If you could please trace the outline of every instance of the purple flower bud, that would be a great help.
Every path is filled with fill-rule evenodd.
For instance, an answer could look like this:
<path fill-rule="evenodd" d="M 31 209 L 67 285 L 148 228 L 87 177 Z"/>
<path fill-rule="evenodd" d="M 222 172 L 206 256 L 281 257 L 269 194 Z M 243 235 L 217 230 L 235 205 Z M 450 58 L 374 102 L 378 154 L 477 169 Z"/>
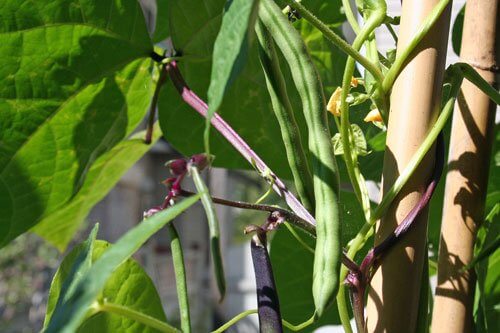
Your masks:
<path fill-rule="evenodd" d="M 164 165 L 167 166 L 170 170 L 170 171 L 173 175 L 178 176 L 187 172 L 187 161 L 184 159 L 176 159 L 174 160 L 169 161 Z"/>
<path fill-rule="evenodd" d="M 214 158 L 214 156 L 212 155 L 208 155 L 204 153 L 200 153 L 202 154 L 198 154 L 192 155 L 189 162 L 196 166 L 200 171 L 207 167 L 211 162 Z"/>

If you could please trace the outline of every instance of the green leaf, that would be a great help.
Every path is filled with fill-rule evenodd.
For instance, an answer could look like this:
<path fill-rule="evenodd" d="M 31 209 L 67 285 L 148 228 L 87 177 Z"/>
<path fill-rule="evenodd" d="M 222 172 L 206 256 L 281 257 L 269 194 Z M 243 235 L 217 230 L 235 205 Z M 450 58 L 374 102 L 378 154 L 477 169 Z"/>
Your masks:
<path fill-rule="evenodd" d="M 145 60 L 152 48 L 141 9 L 137 1 L 121 1 L 63 0 L 53 1 L 5 0 L 0 9 L 0 118 L 0 247 L 35 225 L 40 220 L 64 206 L 83 186 L 87 172 L 98 158 L 130 134 L 143 118 L 151 96 L 149 60 Z"/>
<path fill-rule="evenodd" d="M 94 205 L 98 203 L 114 186 L 128 169 L 142 156 L 152 147 L 144 143 L 144 132 L 139 132 L 131 138 L 121 142 L 109 151 L 98 158 L 88 171 L 84 184 L 80 190 L 65 206 L 44 218 L 31 230 L 49 242 L 56 247 L 62 252 L 66 247 Z M 162 135 L 159 126 L 155 126 L 153 143 Z"/>
<path fill-rule="evenodd" d="M 500 331 L 500 265 L 500 251 L 496 251 L 487 258 L 480 262 L 476 265 L 477 280 L 479 295 L 478 307 L 476 310 L 476 324 L 479 332 L 495 332 Z M 500 231 L 500 216 L 497 215 L 495 219 L 484 225 L 478 233 L 478 239 L 479 243 L 475 252 L 480 253 L 484 248 L 488 248 L 497 238 Z"/>
<path fill-rule="evenodd" d="M 249 46 L 251 42 L 254 31 L 254 26 L 258 11 L 259 0 L 227 0 L 221 26 L 214 45 L 212 60 L 212 68 L 209 88 L 207 93 L 209 109 L 207 113 L 205 133 L 204 136 L 207 153 L 209 152 L 209 144 L 210 120 L 215 112 L 220 108 L 224 95 L 236 78 L 241 72 L 246 62 Z"/>
<path fill-rule="evenodd" d="M 110 303 L 117 304 L 148 315 L 165 322 L 166 319 L 159 296 L 152 281 L 137 262 L 132 259 L 127 259 L 116 268 L 109 278 L 98 298 Z M 103 312 L 90 313 L 78 329 L 78 332 L 92 332 L 96 333 L 115 332 L 157 332 L 152 329 L 131 319 L 116 315 Z M 49 294 L 46 323 L 48 323 L 61 293 L 61 284 L 71 279 L 70 272 L 75 263 L 75 259 L 85 251 L 83 244 L 74 248 L 64 259 L 54 277 Z M 95 241 L 89 257 L 93 263 L 112 245 L 104 241 Z"/>
<path fill-rule="evenodd" d="M 367 143 L 365 138 L 363 132 L 359 126 L 355 124 L 351 124 L 353 135 L 354 141 L 354 145 L 352 148 L 357 154 L 359 156 L 365 156 L 370 153 L 367 148 Z M 335 155 L 343 155 L 344 153 L 342 142 L 340 137 L 340 133 L 336 133 L 332 139 L 332 143 L 334 150 Z"/>
<path fill-rule="evenodd" d="M 156 2 L 157 6 L 156 11 L 156 24 L 154 32 L 152 39 L 154 43 L 157 43 L 165 40 L 170 34 L 168 15 L 168 4 L 169 0 L 157 0 Z"/>
<path fill-rule="evenodd" d="M 460 55 L 463 28 L 465 12 L 465 4 L 464 4 L 459 12 L 456 17 L 452 28 L 452 35 L 451 35 L 453 51 L 454 51 L 456 55 Z"/>
<path fill-rule="evenodd" d="M 300 245 L 286 228 L 280 228 L 272 240 L 270 254 L 281 306 L 281 313 L 283 318 L 295 325 L 305 321 L 311 317 L 314 306 L 312 292 L 313 254 Z M 340 196 L 342 209 L 342 245 L 346 246 L 348 241 L 353 238 L 362 226 L 364 219 L 363 213 L 353 193 L 342 191 Z M 328 309 L 326 314 L 322 316 L 320 320 L 312 326 L 308 327 L 308 333 L 316 327 L 328 324 L 340 324 L 336 304 Z M 304 241 L 310 246 L 314 248 L 314 239 L 299 231 Z M 368 252 L 368 246 L 358 253 L 358 260 Z"/>
<path fill-rule="evenodd" d="M 166 210 L 160 212 L 149 218 L 144 220 L 134 228 L 130 230 L 113 245 L 108 248 L 103 254 L 82 277 L 75 287 L 73 292 L 69 294 L 65 301 L 55 308 L 50 321 L 47 326 L 46 333 L 54 332 L 63 333 L 75 331 L 84 320 L 89 308 L 99 295 L 108 280 L 120 265 L 132 255 L 150 237 L 162 227 L 192 205 L 200 198 L 197 194 L 180 202 L 174 206 Z"/>
<path fill-rule="evenodd" d="M 99 225 L 97 223 L 90 233 L 88 239 L 79 246 L 77 251 L 69 256 L 71 257 L 70 264 L 65 266 L 64 279 L 59 279 L 57 273 L 62 270 L 60 268 L 53 279 L 49 293 L 49 296 L 44 324 L 44 327 L 48 323 L 55 307 L 60 305 L 67 300 L 69 295 L 74 292 L 75 287 L 79 283 L 83 276 L 90 268 L 92 264 L 92 255 Z"/>

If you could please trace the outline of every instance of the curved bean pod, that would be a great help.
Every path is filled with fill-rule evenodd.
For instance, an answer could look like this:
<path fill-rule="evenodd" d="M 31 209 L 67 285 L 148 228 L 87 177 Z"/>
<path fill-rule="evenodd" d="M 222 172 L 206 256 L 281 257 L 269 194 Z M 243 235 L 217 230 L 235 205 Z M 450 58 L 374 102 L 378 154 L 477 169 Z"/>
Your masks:
<path fill-rule="evenodd" d="M 308 144 L 311 157 L 313 161 L 312 166 L 315 202 L 316 203 L 315 216 L 317 224 L 316 228 L 317 238 L 316 243 L 313 276 L 313 295 L 316 311 L 316 316 L 320 317 L 332 302 L 338 289 L 341 250 L 340 239 L 339 188 L 339 179 L 336 162 L 330 140 L 330 135 L 327 123 L 325 101 L 321 81 L 303 41 L 299 34 L 288 22 L 277 5 L 272 0 L 261 0 L 260 4 L 259 17 L 271 35 L 282 52 L 291 69 L 292 77 L 302 101 L 302 105 L 308 129 Z"/>
<path fill-rule="evenodd" d="M 273 274 L 271 262 L 268 253 L 266 245 L 266 236 L 264 232 L 258 232 L 252 237 L 251 244 L 251 252 L 255 275 L 257 292 L 258 310 L 260 333 L 279 333 L 283 332 L 281 313 L 280 312 L 279 300 Z"/>
<path fill-rule="evenodd" d="M 291 104 L 288 95 L 285 82 L 280 67 L 279 62 L 274 43 L 269 33 L 260 21 L 258 21 L 255 28 L 259 43 L 259 58 L 265 75 L 267 88 L 270 96 L 274 112 L 279 123 L 289 165 L 293 175 L 294 183 L 302 203 L 310 211 L 314 211 L 314 197 L 312 179 L 311 174 L 302 143 L 299 129 L 296 122 Z"/>

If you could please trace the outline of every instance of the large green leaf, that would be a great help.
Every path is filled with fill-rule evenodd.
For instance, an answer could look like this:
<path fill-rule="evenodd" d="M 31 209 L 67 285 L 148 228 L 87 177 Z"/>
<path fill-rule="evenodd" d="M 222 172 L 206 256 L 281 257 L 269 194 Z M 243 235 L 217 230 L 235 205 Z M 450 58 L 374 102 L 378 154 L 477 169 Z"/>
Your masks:
<path fill-rule="evenodd" d="M 98 297 L 106 302 L 120 305 L 166 322 L 166 319 L 159 296 L 151 280 L 138 263 L 132 259 L 127 259 L 116 268 L 109 278 Z M 88 317 L 78 328 L 78 332 L 104 333 L 109 332 L 157 332 L 152 329 L 131 319 L 104 312 L 99 312 Z M 53 279 L 49 295 L 45 323 L 49 322 L 61 293 L 61 287 L 69 277 L 76 260 L 85 249 L 83 244 L 74 248 L 63 260 Z M 104 241 L 95 241 L 89 257 L 93 263 L 104 254 L 111 244 Z"/>
<path fill-rule="evenodd" d="M 169 36 L 170 32 L 168 18 L 168 0 L 157 0 L 156 3 L 157 4 L 156 11 L 156 23 L 154 33 L 152 39 L 155 44 L 164 40 Z"/>
<path fill-rule="evenodd" d="M 281 228 L 272 239 L 270 253 L 281 306 L 281 311 L 283 318 L 290 321 L 294 324 L 300 323 L 310 318 L 314 307 L 314 303 L 312 295 L 313 254 L 304 249 L 295 239 L 288 230 Z M 353 193 L 342 191 L 340 196 L 342 209 L 342 243 L 344 247 L 356 234 L 363 224 L 364 219 L 362 210 Z M 323 325 L 340 323 L 336 306 L 334 305 L 322 316 L 321 320 L 308 328 L 305 332 L 311 332 L 315 328 Z M 314 239 L 301 232 L 304 241 L 314 249 Z M 358 253 L 358 261 L 367 251 L 367 247 Z"/>
<path fill-rule="evenodd" d="M 98 258 L 88 271 L 86 271 L 76 285 L 75 285 L 62 302 L 58 303 L 47 326 L 46 333 L 55 332 L 61 332 L 65 333 L 74 332 L 82 323 L 91 305 L 97 298 L 105 286 L 108 280 L 121 264 L 125 261 L 136 251 L 140 248 L 145 241 L 161 228 L 193 204 L 199 199 L 199 195 L 195 195 L 180 202 L 174 206 L 158 213 L 152 217 L 146 219 L 129 231 L 114 244 L 107 249 L 102 256 Z M 127 275 L 126 271 L 121 273 Z"/>
<path fill-rule="evenodd" d="M 149 60 L 145 59 L 152 49 L 141 8 L 137 1 L 53 0 L 5 0 L 0 7 L 0 117 L 0 246 L 32 227 L 44 217 L 59 209 L 80 190 L 90 167 L 99 157 L 131 133 L 143 117 L 151 96 Z"/>
<path fill-rule="evenodd" d="M 286 162 L 285 150 L 277 121 L 274 115 L 266 87 L 263 73 L 258 60 L 257 50 L 255 43 L 249 51 L 247 63 L 240 75 L 228 90 L 218 112 L 266 162 L 280 177 L 291 178 L 291 173 Z M 213 45 L 220 27 L 224 1 L 171 0 L 169 9 L 171 33 L 174 46 L 179 53 L 187 58 L 178 65 L 188 84 L 202 99 L 206 100 L 211 70 L 211 60 Z M 171 85 L 167 85 L 160 96 L 160 124 L 166 137 L 181 153 L 188 155 L 203 151 L 203 138 L 204 120 L 180 99 L 177 92 Z M 341 80 L 342 69 L 345 58 L 339 51 L 329 45 L 319 32 L 314 32 L 307 40 L 312 56 L 327 87 L 338 86 Z M 219 134 L 212 130 L 211 139 L 211 153 L 216 154 L 215 165 L 230 168 L 252 168 Z M 295 108 L 295 116 L 306 144 L 307 136 L 304 118 L 300 108 Z M 340 10 L 340 1 L 335 1 L 329 8 L 331 17 L 343 20 Z M 293 105 L 300 105 L 294 86 L 288 86 Z M 312 9 L 316 11 L 324 5 L 321 1 L 305 1 L 305 5 L 312 4 Z M 283 65 L 285 78 L 289 78 L 288 66 Z"/>
<path fill-rule="evenodd" d="M 109 151 L 98 158 L 89 170 L 87 176 L 83 185 L 79 192 L 62 208 L 47 216 L 40 221 L 32 230 L 63 252 L 64 250 L 93 206 L 99 202 L 114 186 L 127 170 L 142 156 L 146 153 L 151 146 L 144 143 L 144 132 L 139 132 L 131 138 L 121 142 Z M 153 143 L 162 135 L 157 125 L 154 132 Z"/>

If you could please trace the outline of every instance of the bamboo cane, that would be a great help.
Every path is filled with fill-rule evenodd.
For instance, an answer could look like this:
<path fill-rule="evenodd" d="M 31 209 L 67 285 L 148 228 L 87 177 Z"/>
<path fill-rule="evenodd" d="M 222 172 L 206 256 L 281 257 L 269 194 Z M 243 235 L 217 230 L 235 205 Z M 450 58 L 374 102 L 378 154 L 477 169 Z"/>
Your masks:
<path fill-rule="evenodd" d="M 472 332 L 473 318 L 472 318 L 475 278 L 473 270 L 463 272 L 460 270 L 472 260 L 476 232 L 484 217 L 484 208 L 488 177 L 487 167 L 490 161 L 495 113 L 495 105 L 488 97 L 472 84 L 465 80 L 455 108 L 453 119 L 444 202 L 438 266 L 438 282 L 433 313 L 432 332 Z M 461 60 L 470 64 L 490 83 L 495 83 L 495 50 L 498 13 L 498 0 L 469 0 L 466 5 L 461 51 Z"/>
<path fill-rule="evenodd" d="M 414 154 L 438 115 L 445 62 L 450 15 L 449 5 L 440 18 L 413 52 L 410 60 L 403 69 L 392 89 L 386 151 L 384 161 L 382 193 L 386 192 Z M 367 312 L 367 332 L 415 332 L 423 261 L 426 248 L 427 216 L 426 211 L 418 218 L 416 227 L 384 258 L 379 270 L 374 275 L 368 295 Z M 402 220 L 419 199 L 431 173 L 431 169 L 434 164 L 434 149 L 424 159 L 412 178 L 402 191 L 378 226 L 375 241 L 376 245 L 389 234 Z M 423 21 L 439 1 L 435 0 L 404 0 L 403 5 L 400 34 L 397 53 L 401 53 Z"/>

